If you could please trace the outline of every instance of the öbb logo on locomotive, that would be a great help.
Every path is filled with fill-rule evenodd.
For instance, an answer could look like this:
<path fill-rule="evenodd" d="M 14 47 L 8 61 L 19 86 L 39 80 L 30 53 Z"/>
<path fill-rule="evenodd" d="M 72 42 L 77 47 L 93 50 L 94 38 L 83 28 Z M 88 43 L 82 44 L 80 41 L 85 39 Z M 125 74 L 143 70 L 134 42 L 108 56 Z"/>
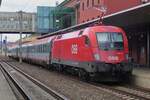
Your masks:
<path fill-rule="evenodd" d="M 71 53 L 74 54 L 78 54 L 78 45 L 76 44 L 72 44 L 71 47 Z"/>

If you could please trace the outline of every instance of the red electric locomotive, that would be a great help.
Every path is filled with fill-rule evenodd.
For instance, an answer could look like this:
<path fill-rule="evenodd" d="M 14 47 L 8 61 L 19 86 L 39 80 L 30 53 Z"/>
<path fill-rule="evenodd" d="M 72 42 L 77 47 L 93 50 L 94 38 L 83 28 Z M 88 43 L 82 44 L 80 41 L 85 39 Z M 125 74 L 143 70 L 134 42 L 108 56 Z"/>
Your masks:
<path fill-rule="evenodd" d="M 23 44 L 22 56 L 23 60 L 27 60 L 27 61 L 36 63 L 44 65 L 47 64 L 47 66 L 52 67 L 56 67 L 56 69 L 61 70 L 65 70 L 70 71 L 77 72 L 80 78 L 84 80 L 88 80 L 89 78 L 94 79 L 100 79 L 100 81 L 110 81 L 114 80 L 123 79 L 123 77 L 128 78 L 130 77 L 132 72 L 132 68 L 129 63 L 128 58 L 129 60 L 128 53 L 128 41 L 125 32 L 121 29 L 117 27 L 111 26 L 98 25 L 98 26 L 87 27 L 87 28 L 80 30 L 68 33 L 61 34 L 59 35 L 54 35 L 47 37 L 35 40 L 34 42 L 29 42 L 25 44 Z M 9 49 L 9 51 L 13 57 L 18 57 L 18 46 Z"/>
<path fill-rule="evenodd" d="M 75 70 L 79 73 L 79 77 L 82 79 L 86 80 L 90 77 L 97 77 L 102 80 L 113 80 L 120 79 L 125 76 L 126 78 L 130 76 L 132 71 L 132 69 L 128 61 L 129 57 L 128 56 L 129 51 L 128 50 L 128 41 L 125 32 L 121 29 L 117 27 L 111 26 L 92 26 L 94 27 L 89 27 L 82 30 L 77 31 L 59 35 L 55 37 L 57 38 L 53 41 L 52 50 L 51 64 L 58 64 L 60 69 L 70 68 Z"/>

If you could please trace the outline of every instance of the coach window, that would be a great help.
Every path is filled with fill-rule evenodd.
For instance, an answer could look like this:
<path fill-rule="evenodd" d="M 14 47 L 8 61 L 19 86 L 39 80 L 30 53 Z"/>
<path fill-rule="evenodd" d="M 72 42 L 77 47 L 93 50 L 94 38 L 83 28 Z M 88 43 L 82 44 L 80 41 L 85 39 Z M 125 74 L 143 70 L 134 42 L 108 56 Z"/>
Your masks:
<path fill-rule="evenodd" d="M 34 51 L 34 49 L 32 45 L 32 54 Z"/>
<path fill-rule="evenodd" d="M 37 46 L 35 44 L 35 53 L 37 53 Z"/>
<path fill-rule="evenodd" d="M 44 45 L 42 43 L 42 54 L 44 51 Z"/>
<path fill-rule="evenodd" d="M 41 45 L 41 54 L 43 51 L 43 45 Z"/>
<path fill-rule="evenodd" d="M 32 46 L 32 53 L 34 53 L 34 46 Z"/>
<path fill-rule="evenodd" d="M 44 52 L 48 52 L 45 50 L 47 49 L 47 45 L 45 43 L 44 46 Z"/>
<path fill-rule="evenodd" d="M 41 48 L 42 50 L 41 45 L 39 45 L 40 49 L 40 54 L 41 52 Z"/>
<path fill-rule="evenodd" d="M 46 45 L 46 52 L 50 51 L 48 50 L 49 48 L 48 47 L 48 42 Z"/>
<path fill-rule="evenodd" d="M 45 52 L 45 44 L 43 44 L 43 52 Z"/>
<path fill-rule="evenodd" d="M 37 53 L 39 53 L 39 46 L 37 44 Z"/>
<path fill-rule="evenodd" d="M 43 43 L 41 46 L 42 46 L 42 54 L 44 50 L 44 48 Z"/>
<path fill-rule="evenodd" d="M 32 53 L 34 53 L 34 46 L 32 46 Z"/>
<path fill-rule="evenodd" d="M 32 49 L 30 45 L 30 53 L 32 53 Z"/>
<path fill-rule="evenodd" d="M 41 51 L 41 46 L 39 44 L 39 54 Z"/>
<path fill-rule="evenodd" d="M 50 43 L 48 43 L 47 46 L 47 52 L 51 51 L 50 50 Z"/>
<path fill-rule="evenodd" d="M 40 46 L 38 44 L 38 53 L 40 53 Z"/>
<path fill-rule="evenodd" d="M 49 44 L 48 42 L 47 47 L 47 52 L 49 52 L 49 48 L 50 48 L 48 44 Z"/>
<path fill-rule="evenodd" d="M 44 43 L 44 52 L 46 52 L 46 45 Z"/>
<path fill-rule="evenodd" d="M 41 44 L 41 54 L 43 49 L 42 45 Z"/>
<path fill-rule="evenodd" d="M 44 51 L 44 44 L 42 44 L 42 54 Z"/>
<path fill-rule="evenodd" d="M 45 51 L 45 44 L 43 44 L 43 54 Z"/>
<path fill-rule="evenodd" d="M 45 50 L 47 54 L 48 51 L 48 47 L 47 42 L 45 45 Z"/>

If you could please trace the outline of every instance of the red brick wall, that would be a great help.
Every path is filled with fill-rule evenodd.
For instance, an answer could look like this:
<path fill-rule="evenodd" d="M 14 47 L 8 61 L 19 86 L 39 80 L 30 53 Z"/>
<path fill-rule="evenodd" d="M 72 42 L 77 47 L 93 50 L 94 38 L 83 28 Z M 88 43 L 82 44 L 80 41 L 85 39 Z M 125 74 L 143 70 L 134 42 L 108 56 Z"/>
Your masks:
<path fill-rule="evenodd" d="M 74 7 L 74 6 L 77 2 L 79 0 L 70 0 L 69 2 L 64 5 L 67 7 Z"/>
<path fill-rule="evenodd" d="M 107 11 L 106 15 L 110 14 L 123 10 L 136 6 L 142 4 L 141 1 L 142 0 L 106 0 L 102 1 L 104 2 L 103 4 L 107 7 Z M 90 5 L 91 6 L 87 7 L 87 0 L 81 0 L 80 7 L 80 19 L 79 23 L 83 23 L 81 22 L 86 21 L 89 19 L 90 20 L 94 18 L 94 19 L 98 17 L 100 14 L 100 12 L 96 10 L 92 7 L 92 0 L 90 0 Z M 98 0 L 93 0 L 95 1 L 94 4 L 94 5 L 98 5 Z M 82 8 L 82 3 L 84 3 L 84 7 L 85 7 L 83 11 Z"/>
<path fill-rule="evenodd" d="M 80 1 L 80 8 L 78 12 L 80 16 L 78 20 L 78 23 L 82 23 L 84 20 L 84 22 L 90 20 L 97 18 L 99 15 L 100 17 L 100 12 L 94 9 L 92 5 L 92 0 L 89 0 L 89 5 L 87 8 L 87 0 L 71 0 L 69 2 L 64 5 L 67 7 L 75 7 L 76 3 L 79 1 Z M 102 3 L 103 4 L 107 7 L 107 13 L 106 15 L 110 14 L 123 10 L 136 6 L 142 4 L 141 0 L 99 0 L 100 3 L 98 4 L 98 0 L 94 0 L 94 5 L 99 5 Z M 82 8 L 83 2 L 84 4 L 84 11 Z"/>

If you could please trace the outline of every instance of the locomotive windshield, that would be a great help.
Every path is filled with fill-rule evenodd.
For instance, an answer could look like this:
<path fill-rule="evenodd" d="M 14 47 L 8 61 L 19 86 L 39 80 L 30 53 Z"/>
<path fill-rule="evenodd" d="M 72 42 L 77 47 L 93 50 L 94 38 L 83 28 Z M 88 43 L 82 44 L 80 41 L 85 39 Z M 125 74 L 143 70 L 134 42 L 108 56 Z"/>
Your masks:
<path fill-rule="evenodd" d="M 99 46 L 101 50 L 123 50 L 124 46 L 123 43 L 123 37 L 121 33 L 117 33 L 113 32 L 112 33 L 108 32 L 104 33 L 98 32 L 99 33 L 95 33 L 97 34 L 97 38 Z"/>

